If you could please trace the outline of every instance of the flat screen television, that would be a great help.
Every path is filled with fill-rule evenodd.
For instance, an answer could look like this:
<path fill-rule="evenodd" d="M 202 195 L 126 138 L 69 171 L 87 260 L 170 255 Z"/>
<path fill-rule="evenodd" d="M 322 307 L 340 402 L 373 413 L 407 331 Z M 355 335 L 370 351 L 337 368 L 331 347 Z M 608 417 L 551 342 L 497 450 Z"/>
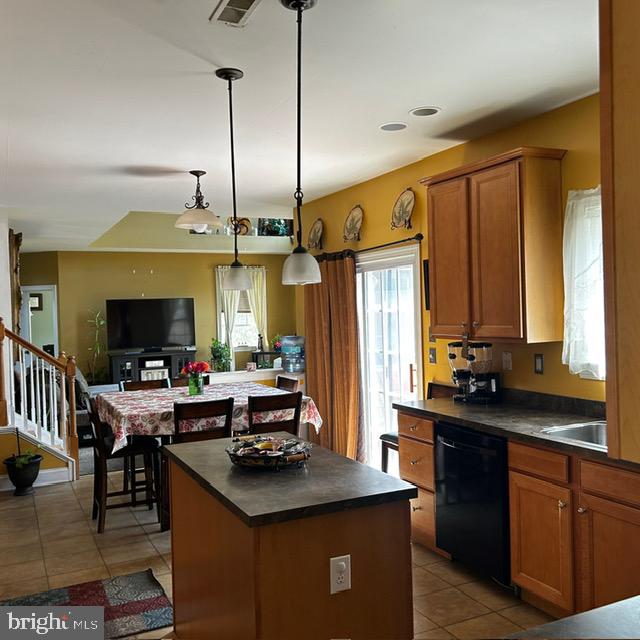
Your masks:
<path fill-rule="evenodd" d="M 107 342 L 109 351 L 118 351 L 151 350 L 172 347 L 181 348 L 195 345 L 194 298 L 179 298 L 157 299 L 145 298 L 136 299 L 106 300 L 107 318 Z"/>

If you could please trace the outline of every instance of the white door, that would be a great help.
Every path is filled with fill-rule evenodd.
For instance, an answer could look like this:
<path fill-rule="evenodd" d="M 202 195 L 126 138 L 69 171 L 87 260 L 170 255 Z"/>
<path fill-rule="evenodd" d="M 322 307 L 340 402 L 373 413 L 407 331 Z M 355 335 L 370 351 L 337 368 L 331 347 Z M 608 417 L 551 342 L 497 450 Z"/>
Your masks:
<path fill-rule="evenodd" d="M 363 405 L 365 455 L 367 464 L 379 468 L 381 459 L 380 434 L 397 431 L 397 416 L 392 403 L 401 400 L 417 400 L 422 398 L 422 389 L 419 252 L 417 245 L 364 253 L 357 256 L 357 289 Z M 389 472 L 397 473 L 397 458 L 390 456 Z"/>

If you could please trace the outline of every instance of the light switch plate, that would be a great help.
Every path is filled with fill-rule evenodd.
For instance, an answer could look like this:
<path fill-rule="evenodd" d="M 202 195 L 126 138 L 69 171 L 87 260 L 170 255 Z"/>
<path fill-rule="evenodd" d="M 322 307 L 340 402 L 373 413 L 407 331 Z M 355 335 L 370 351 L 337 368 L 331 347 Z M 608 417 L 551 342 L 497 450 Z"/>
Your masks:
<path fill-rule="evenodd" d="M 351 589 L 351 555 L 338 556 L 330 559 L 330 594 L 335 594 L 339 592 Z"/>
<path fill-rule="evenodd" d="M 534 373 L 542 375 L 544 372 L 544 355 L 539 353 L 534 355 Z"/>
<path fill-rule="evenodd" d="M 503 371 L 512 371 L 512 353 L 509 351 L 502 351 L 502 367 Z"/>

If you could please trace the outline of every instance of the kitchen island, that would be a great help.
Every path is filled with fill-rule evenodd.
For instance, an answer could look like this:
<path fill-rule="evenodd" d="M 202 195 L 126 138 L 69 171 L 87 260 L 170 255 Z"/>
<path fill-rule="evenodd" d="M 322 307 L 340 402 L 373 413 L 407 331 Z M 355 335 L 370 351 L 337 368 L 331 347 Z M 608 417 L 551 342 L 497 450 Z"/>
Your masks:
<path fill-rule="evenodd" d="M 168 446 L 165 450 L 170 468 L 174 621 L 176 638 L 275 639 L 297 638 L 408 639 L 413 637 L 409 500 L 418 495 L 414 486 L 317 446 L 304 467 L 286 467 L 279 472 L 233 467 L 225 451 L 231 440 L 223 439 Z M 330 594 L 330 559 L 350 555 L 351 589 Z"/>

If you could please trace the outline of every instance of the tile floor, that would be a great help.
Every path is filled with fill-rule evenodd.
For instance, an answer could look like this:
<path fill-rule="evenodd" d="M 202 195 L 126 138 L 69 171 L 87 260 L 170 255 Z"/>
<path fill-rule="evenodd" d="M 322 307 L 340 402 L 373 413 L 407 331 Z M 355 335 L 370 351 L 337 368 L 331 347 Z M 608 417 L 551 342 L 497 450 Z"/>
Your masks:
<path fill-rule="evenodd" d="M 148 511 L 146 506 L 108 511 L 105 534 L 97 535 L 91 516 L 92 476 L 83 476 L 78 482 L 38 488 L 34 497 L 14 498 L 11 493 L 0 493 L 0 600 L 55 588 L 151 568 L 167 594 L 171 598 L 170 533 L 160 533 L 155 511 Z M 465 639 L 497 638 L 547 622 L 551 618 L 488 581 L 480 578 L 464 568 L 418 546 L 413 547 L 413 594 L 415 639 L 429 638 L 436 639 L 454 638 Z M 171 629 L 162 629 L 135 637 L 150 639 L 171 638 Z M 121 486 L 121 475 L 112 472 L 110 480 L 116 488 Z"/>

